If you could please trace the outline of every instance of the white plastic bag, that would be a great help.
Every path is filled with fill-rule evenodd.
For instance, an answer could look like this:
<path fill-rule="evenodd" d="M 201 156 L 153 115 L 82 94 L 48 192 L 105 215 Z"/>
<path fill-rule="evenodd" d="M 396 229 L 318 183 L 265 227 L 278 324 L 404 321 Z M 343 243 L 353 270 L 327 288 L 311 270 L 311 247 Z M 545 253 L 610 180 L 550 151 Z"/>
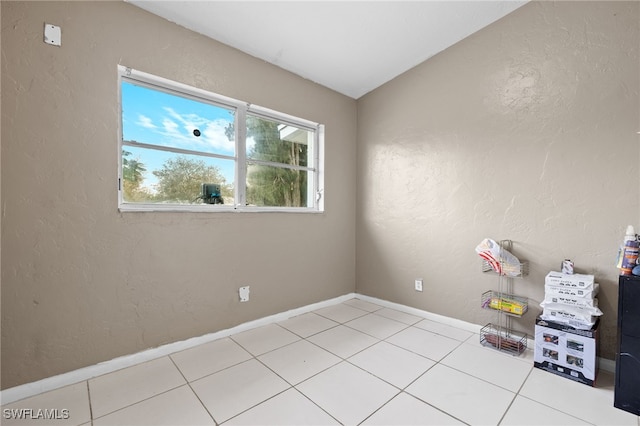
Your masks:
<path fill-rule="evenodd" d="M 513 277 L 521 275 L 521 264 L 517 257 L 508 251 L 500 247 L 498 243 L 491 239 L 485 238 L 475 249 L 477 254 L 488 262 L 488 263 L 494 271 L 501 275 L 513 276 Z"/>

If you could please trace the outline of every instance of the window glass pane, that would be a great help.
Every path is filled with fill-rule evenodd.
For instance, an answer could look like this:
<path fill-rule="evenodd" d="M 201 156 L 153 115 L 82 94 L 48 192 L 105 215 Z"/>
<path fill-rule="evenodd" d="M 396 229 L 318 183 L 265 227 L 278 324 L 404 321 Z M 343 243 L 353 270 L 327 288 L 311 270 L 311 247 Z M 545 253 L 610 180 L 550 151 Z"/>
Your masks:
<path fill-rule="evenodd" d="M 119 66 L 121 125 L 122 138 L 120 142 L 121 158 L 119 206 L 122 211 L 204 211 L 196 205 L 223 204 L 238 210 L 265 207 L 323 210 L 323 201 L 316 201 L 316 196 L 321 194 L 323 183 L 322 147 L 324 138 L 323 126 L 309 121 L 154 76 L 146 73 Z M 227 212 L 232 209 L 214 209 Z"/>
<path fill-rule="evenodd" d="M 222 204 L 229 205 L 234 205 L 234 171 L 235 161 L 194 155 L 177 154 L 169 152 L 129 146 L 123 146 L 122 159 L 122 194 L 124 202 L 135 203 Z M 220 193 L 219 197 L 215 194 L 207 200 L 202 199 L 202 184 L 219 184 Z"/>
<path fill-rule="evenodd" d="M 122 128 L 124 141 L 130 141 L 231 156 L 235 156 L 234 124 L 234 110 L 151 89 L 124 81 L 122 81 Z"/>
<path fill-rule="evenodd" d="M 296 170 L 278 167 L 254 164 L 249 163 L 247 169 L 247 187 L 246 198 L 249 205 L 259 206 L 280 207 L 307 207 L 307 183 L 311 176 L 312 172 L 303 170 Z"/>
<path fill-rule="evenodd" d="M 247 117 L 247 134 L 246 153 L 248 159 L 266 161 L 285 164 L 293 166 L 300 166 L 307 167 L 308 163 L 309 147 L 313 139 L 313 132 L 308 130 L 266 119 L 249 115 Z"/>

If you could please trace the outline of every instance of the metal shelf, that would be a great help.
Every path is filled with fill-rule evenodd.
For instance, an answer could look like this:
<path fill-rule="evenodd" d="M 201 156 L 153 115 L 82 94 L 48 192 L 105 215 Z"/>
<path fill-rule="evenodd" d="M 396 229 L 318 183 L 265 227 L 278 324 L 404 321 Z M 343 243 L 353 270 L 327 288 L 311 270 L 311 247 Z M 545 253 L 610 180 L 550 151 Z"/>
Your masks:
<path fill-rule="evenodd" d="M 528 310 L 528 299 L 513 294 L 513 283 L 515 278 L 523 278 L 529 274 L 529 262 L 521 261 L 516 264 L 512 263 L 508 265 L 502 262 L 500 266 L 502 273 L 498 274 L 487 261 L 482 261 L 482 272 L 493 273 L 498 277 L 498 291 L 489 290 L 482 294 L 481 304 L 482 308 L 496 311 L 497 323 L 490 323 L 481 328 L 480 343 L 484 346 L 490 347 L 514 355 L 521 355 L 527 347 L 527 335 L 513 330 L 512 325 L 512 319 L 522 317 Z M 502 240 L 498 243 L 501 249 L 512 253 L 513 244 L 511 240 Z M 511 257 L 507 255 L 503 256 L 501 251 L 500 258 Z"/>
<path fill-rule="evenodd" d="M 529 274 L 529 261 L 524 261 L 519 264 L 519 268 L 515 268 L 516 275 L 512 275 L 509 277 L 516 278 L 523 278 Z M 482 259 L 482 273 L 490 273 L 498 275 L 498 274 L 491 266 L 488 261 Z"/>
<path fill-rule="evenodd" d="M 527 349 L 527 335 L 490 323 L 481 328 L 480 339 L 480 343 L 485 346 L 491 347 L 514 355 L 519 355 Z"/>

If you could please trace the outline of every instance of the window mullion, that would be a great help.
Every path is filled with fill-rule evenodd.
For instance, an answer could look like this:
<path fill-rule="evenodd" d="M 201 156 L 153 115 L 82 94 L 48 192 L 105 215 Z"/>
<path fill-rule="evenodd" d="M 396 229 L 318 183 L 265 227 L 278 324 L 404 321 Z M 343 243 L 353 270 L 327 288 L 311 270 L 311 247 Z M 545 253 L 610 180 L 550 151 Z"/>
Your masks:
<path fill-rule="evenodd" d="M 325 129 L 323 125 L 318 125 L 317 130 L 314 134 L 313 166 L 316 171 L 313 175 L 314 179 L 314 188 L 315 194 L 313 194 L 313 207 L 318 210 L 323 211 L 324 209 L 324 168 L 320 166 L 324 164 L 324 136 Z"/>
<path fill-rule="evenodd" d="M 309 148 L 308 151 L 308 158 L 310 161 L 311 171 L 307 173 L 307 207 L 311 208 L 315 208 L 317 204 L 317 176 L 318 172 L 317 165 L 318 165 L 317 160 L 318 131 L 317 130 L 312 133 L 308 134 L 308 139 L 307 144 Z"/>
<path fill-rule="evenodd" d="M 232 160 L 236 157 L 226 155 L 211 153 L 203 151 L 198 151 L 152 144 L 148 143 L 143 143 L 135 141 L 123 140 L 122 142 L 122 146 L 129 146 L 159 151 L 168 152 L 198 156 L 213 158 L 225 159 Z"/>
<path fill-rule="evenodd" d="M 237 108 L 235 116 L 235 129 L 236 151 L 237 149 L 236 158 L 235 178 L 236 182 L 236 208 L 240 207 L 241 208 L 246 205 L 246 172 L 247 168 L 246 163 L 246 149 L 247 127 L 246 123 L 247 109 L 246 105 Z"/>

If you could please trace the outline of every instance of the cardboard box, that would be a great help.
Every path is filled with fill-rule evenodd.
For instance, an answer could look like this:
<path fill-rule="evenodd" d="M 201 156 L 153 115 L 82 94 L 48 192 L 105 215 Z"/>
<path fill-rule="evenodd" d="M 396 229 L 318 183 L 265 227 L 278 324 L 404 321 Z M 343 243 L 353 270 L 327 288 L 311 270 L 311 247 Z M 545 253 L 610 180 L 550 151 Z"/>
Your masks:
<path fill-rule="evenodd" d="M 592 299 L 596 297 L 599 291 L 599 283 L 594 283 L 593 289 L 586 290 L 579 288 L 568 287 L 549 285 L 545 285 L 545 296 L 557 296 L 579 298 L 587 298 Z"/>
<path fill-rule="evenodd" d="M 553 271 L 548 273 L 545 279 L 545 285 L 578 288 L 584 290 L 589 290 L 594 288 L 594 275 L 574 274 L 567 274 Z"/>
<path fill-rule="evenodd" d="M 587 298 L 553 294 L 545 293 L 544 303 L 553 303 L 571 306 L 590 308 L 598 308 L 598 298 Z"/>
<path fill-rule="evenodd" d="M 550 372 L 590 386 L 594 386 L 597 374 L 598 364 L 598 334 L 599 318 L 590 330 L 579 330 L 565 324 L 544 320 L 539 317 L 536 319 L 535 332 L 534 366 Z"/>
<path fill-rule="evenodd" d="M 566 309 L 565 305 L 555 305 L 555 307 L 544 307 L 542 314 L 540 315 L 541 319 L 552 322 L 558 322 L 571 327 L 582 330 L 590 330 L 597 321 L 598 317 L 587 313 L 582 313 Z M 562 308 L 558 307 L 562 306 Z"/>

